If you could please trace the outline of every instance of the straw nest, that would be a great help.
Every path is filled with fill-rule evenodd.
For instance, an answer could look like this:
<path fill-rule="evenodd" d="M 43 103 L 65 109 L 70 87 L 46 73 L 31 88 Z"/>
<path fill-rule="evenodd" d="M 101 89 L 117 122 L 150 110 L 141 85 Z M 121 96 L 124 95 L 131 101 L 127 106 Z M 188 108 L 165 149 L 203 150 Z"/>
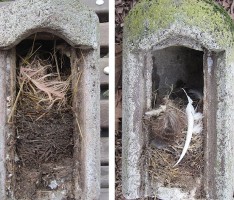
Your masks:
<path fill-rule="evenodd" d="M 59 108 L 66 105 L 68 101 L 67 93 L 70 88 L 71 76 L 67 76 L 61 77 L 60 72 L 53 72 L 54 67 L 50 62 L 49 60 L 44 60 L 40 59 L 40 57 L 36 55 L 31 63 L 23 64 L 20 68 L 20 72 L 18 78 L 18 82 L 20 87 L 20 91 L 22 96 L 26 96 L 35 107 L 37 109 L 41 109 L 46 110 L 51 109 L 53 105 L 57 104 L 57 108 Z"/>
<path fill-rule="evenodd" d="M 69 66 L 62 66 L 61 59 L 57 61 L 57 57 L 52 54 L 48 57 L 43 57 L 39 52 L 30 55 L 30 57 L 22 58 L 19 64 L 17 80 L 18 87 L 18 91 L 13 108 L 12 113 L 15 113 L 15 124 L 17 132 L 16 149 L 20 162 L 24 165 L 35 167 L 40 165 L 44 162 L 52 162 L 57 161 L 65 157 L 72 157 L 73 147 L 73 120 L 71 88 L 71 70 Z M 57 65 L 61 63 L 61 67 Z M 11 121 L 12 114 L 9 119 Z"/>
<path fill-rule="evenodd" d="M 157 109 L 150 111 L 143 117 L 144 127 L 149 134 L 149 142 L 146 146 L 142 154 L 141 165 L 145 165 L 142 163 L 147 163 L 149 176 L 153 185 L 159 184 L 168 187 L 178 187 L 187 190 L 193 190 L 195 179 L 201 178 L 203 170 L 203 134 L 194 134 L 187 153 L 179 165 L 175 167 L 172 166 L 177 162 L 179 158 L 185 143 L 187 126 L 187 120 L 185 112 L 186 102 L 182 98 L 170 99 L 169 96 L 165 96 L 161 102 L 161 104 L 157 106 Z"/>

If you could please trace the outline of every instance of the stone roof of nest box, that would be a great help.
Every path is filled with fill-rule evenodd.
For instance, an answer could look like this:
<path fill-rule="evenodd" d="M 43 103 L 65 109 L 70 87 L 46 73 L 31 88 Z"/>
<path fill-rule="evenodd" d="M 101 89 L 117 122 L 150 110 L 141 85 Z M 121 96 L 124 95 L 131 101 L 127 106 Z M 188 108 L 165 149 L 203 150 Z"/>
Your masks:
<path fill-rule="evenodd" d="M 132 49 L 138 49 L 149 50 L 153 45 L 162 43 L 162 46 L 166 46 L 167 40 L 173 40 L 170 45 L 181 45 L 181 43 L 187 43 L 189 40 L 191 44 L 186 44 L 184 45 L 194 49 L 201 50 L 204 48 L 215 51 L 220 51 L 232 48 L 234 39 L 233 35 L 234 27 L 232 20 L 225 10 L 209 0 L 142 0 L 133 8 L 125 19 L 124 36 L 124 43 Z"/>
<path fill-rule="evenodd" d="M 65 40 L 73 47 L 81 47 L 97 49 L 99 48 L 99 21 L 97 16 L 94 11 L 91 10 L 77 0 L 40 0 L 34 1 L 22 0 L 18 0 L 0 8 L 0 49 L 9 49 L 16 45 L 21 41 L 31 35 L 37 32 L 48 32 L 58 36 Z"/>

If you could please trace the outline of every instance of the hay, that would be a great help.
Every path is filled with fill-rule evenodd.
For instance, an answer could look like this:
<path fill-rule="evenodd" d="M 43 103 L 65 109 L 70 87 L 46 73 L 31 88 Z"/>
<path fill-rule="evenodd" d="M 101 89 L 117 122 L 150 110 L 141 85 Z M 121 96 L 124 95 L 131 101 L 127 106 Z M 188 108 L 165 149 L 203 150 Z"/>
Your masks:
<path fill-rule="evenodd" d="M 59 108 L 67 104 L 67 99 L 66 95 L 69 89 L 70 84 L 71 80 L 71 76 L 67 77 L 64 81 L 60 80 L 60 74 L 52 72 L 53 67 L 48 60 L 43 60 L 36 56 L 35 56 L 32 62 L 26 65 L 20 66 L 20 72 L 18 78 L 19 85 L 23 85 L 22 95 L 25 95 L 29 97 L 35 105 L 35 107 L 46 110 L 50 109 L 56 102 L 58 107 Z"/>

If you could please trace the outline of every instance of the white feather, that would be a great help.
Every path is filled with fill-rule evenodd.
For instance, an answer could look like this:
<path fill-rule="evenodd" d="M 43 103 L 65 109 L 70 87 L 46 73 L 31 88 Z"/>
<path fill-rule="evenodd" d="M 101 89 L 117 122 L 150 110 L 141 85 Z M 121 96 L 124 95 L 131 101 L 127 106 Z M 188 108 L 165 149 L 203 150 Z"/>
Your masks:
<path fill-rule="evenodd" d="M 195 112 L 194 118 L 195 122 L 194 120 L 194 125 L 193 132 L 194 134 L 198 134 L 202 133 L 203 129 L 203 125 L 202 120 L 203 116 L 202 113 L 198 112 L 196 114 Z"/>
<path fill-rule="evenodd" d="M 175 165 L 172 167 L 174 167 L 179 164 L 181 160 L 182 160 L 188 149 L 192 136 L 194 126 L 194 122 L 195 110 L 192 104 L 193 103 L 192 99 L 188 96 L 185 90 L 183 89 L 188 99 L 188 103 L 186 109 L 186 113 L 188 122 L 188 126 L 186 138 L 185 144 L 179 159 Z"/>
<path fill-rule="evenodd" d="M 195 125 L 193 129 L 193 133 L 196 134 L 198 134 L 202 133 L 203 128 L 202 123 L 199 123 Z"/>
<path fill-rule="evenodd" d="M 202 113 L 198 112 L 197 111 L 194 115 L 194 120 L 197 121 L 201 121 L 203 117 Z"/>

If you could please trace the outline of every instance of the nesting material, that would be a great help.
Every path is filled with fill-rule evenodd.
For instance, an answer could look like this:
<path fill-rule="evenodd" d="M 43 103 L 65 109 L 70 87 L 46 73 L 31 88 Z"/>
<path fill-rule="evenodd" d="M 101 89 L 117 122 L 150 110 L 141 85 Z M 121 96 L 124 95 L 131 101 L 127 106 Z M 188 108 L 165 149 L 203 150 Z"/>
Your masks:
<path fill-rule="evenodd" d="M 194 126 L 193 135 L 188 150 L 181 161 L 177 166 L 174 166 L 179 159 L 185 144 L 188 127 L 188 121 L 186 113 L 186 107 L 188 102 L 181 98 L 178 97 L 173 99 L 169 96 L 165 96 L 155 109 L 145 113 L 144 120 L 144 127 L 149 133 L 149 142 L 142 155 L 143 163 L 148 162 L 148 171 L 152 186 L 155 192 L 157 191 L 157 187 L 180 188 L 186 192 L 195 191 L 194 196 L 199 199 L 202 195 L 201 183 L 203 171 L 203 136 L 200 127 Z"/>
<path fill-rule="evenodd" d="M 60 75 L 60 72 L 55 71 L 56 67 L 52 65 L 52 61 L 48 59 L 43 61 L 38 55 L 34 55 L 30 62 L 23 60 L 21 63 L 19 70 L 18 81 L 19 87 L 16 118 L 18 146 L 17 150 L 23 164 L 36 165 L 47 161 L 61 159 L 61 155 L 67 155 L 71 156 L 71 152 L 73 145 L 73 123 L 71 119 L 73 118 L 71 110 L 69 93 L 70 89 L 71 75 L 63 74 Z"/>
<path fill-rule="evenodd" d="M 51 108 L 56 102 L 59 107 L 63 106 L 67 104 L 67 97 L 66 95 L 69 89 L 71 78 L 71 76 L 66 77 L 61 81 L 60 72 L 53 72 L 53 67 L 48 60 L 43 60 L 36 56 L 35 56 L 31 63 L 27 63 L 26 65 L 22 64 L 18 78 L 19 85 L 22 90 L 22 95 L 27 96 L 31 101 L 31 103 L 34 103 L 36 108 L 42 110 L 42 109 L 47 110 Z"/>
<path fill-rule="evenodd" d="M 15 194 L 17 199 L 32 199 L 38 190 L 65 190 L 72 196 L 72 190 L 73 180 L 72 175 L 73 167 L 73 151 L 74 145 L 73 128 L 74 126 L 72 106 L 71 71 L 70 62 L 64 62 L 62 56 L 57 58 L 58 55 L 52 54 L 53 48 L 50 52 L 40 51 L 30 54 L 24 58 L 20 57 L 19 66 L 17 72 L 17 86 L 18 90 L 13 109 L 14 116 L 12 114 L 8 120 L 15 120 L 16 136 L 16 145 L 15 152 L 18 159 L 15 166 L 16 182 Z"/>
<path fill-rule="evenodd" d="M 144 118 L 145 124 L 149 125 L 151 130 L 151 137 L 152 139 L 156 138 L 160 138 L 161 141 L 167 142 L 169 143 L 174 141 L 175 137 L 181 134 L 182 132 L 186 127 L 186 116 L 184 110 L 182 109 L 174 103 L 174 101 L 169 99 L 169 97 L 165 97 L 166 98 L 163 98 L 162 103 L 163 104 L 159 105 L 159 108 L 145 113 L 145 117 Z M 183 102 L 179 102 L 177 103 L 181 103 Z"/>

